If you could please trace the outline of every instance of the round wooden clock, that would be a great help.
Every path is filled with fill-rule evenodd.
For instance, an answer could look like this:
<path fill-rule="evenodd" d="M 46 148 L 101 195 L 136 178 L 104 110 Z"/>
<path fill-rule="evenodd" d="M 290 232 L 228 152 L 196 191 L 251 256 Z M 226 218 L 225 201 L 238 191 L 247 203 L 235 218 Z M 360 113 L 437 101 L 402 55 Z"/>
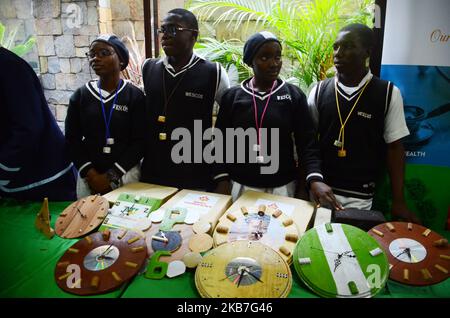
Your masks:
<path fill-rule="evenodd" d="M 298 230 L 292 219 L 278 209 L 273 209 L 264 205 L 257 207 L 241 207 L 239 210 L 226 213 L 220 218 L 217 226 L 214 231 L 213 237 L 215 246 L 219 246 L 225 243 L 242 240 L 258 241 L 269 246 L 278 252 L 288 263 L 292 263 L 292 254 L 298 239 Z"/>
<path fill-rule="evenodd" d="M 441 236 L 435 232 L 423 226 L 411 223 L 401 222 L 391 222 L 378 225 L 370 230 L 369 234 L 379 242 L 388 256 L 390 267 L 390 278 L 398 282 L 410 285 L 421 286 L 436 284 L 448 278 L 449 276 L 450 248 L 447 241 Z"/>
<path fill-rule="evenodd" d="M 195 275 L 195 284 L 201 296 L 205 298 L 285 298 L 290 292 L 292 285 L 292 277 L 289 266 L 279 254 L 266 245 L 252 241 L 235 241 L 235 242 L 224 244 L 208 252 L 197 267 Z"/>
<path fill-rule="evenodd" d="M 302 281 L 313 291 L 323 297 L 334 298 L 371 297 L 375 295 L 385 286 L 389 273 L 387 257 L 376 240 L 360 229 L 350 225 L 335 223 L 327 223 L 315 227 L 306 232 L 298 242 L 293 256 L 295 269 Z"/>
<path fill-rule="evenodd" d="M 106 293 L 118 288 L 138 273 L 147 258 L 147 251 L 144 238 L 140 237 L 137 233 L 125 230 L 114 229 L 94 233 L 80 240 L 67 250 L 57 263 L 55 270 L 55 279 L 58 286 L 65 291 L 73 294 L 82 295 L 90 295 Z"/>
<path fill-rule="evenodd" d="M 55 224 L 55 231 L 57 235 L 63 238 L 77 238 L 83 236 L 97 228 L 101 224 L 108 213 L 109 205 L 108 201 L 100 195 L 93 195 L 81 199 L 68 206 L 59 216 Z"/>

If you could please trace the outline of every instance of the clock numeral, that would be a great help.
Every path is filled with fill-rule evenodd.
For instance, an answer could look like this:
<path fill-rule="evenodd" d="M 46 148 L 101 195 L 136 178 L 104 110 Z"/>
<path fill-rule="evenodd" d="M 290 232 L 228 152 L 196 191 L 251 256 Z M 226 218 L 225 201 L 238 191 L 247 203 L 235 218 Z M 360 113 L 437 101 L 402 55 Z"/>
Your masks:
<path fill-rule="evenodd" d="M 437 269 L 445 274 L 448 274 L 448 270 L 440 265 L 439 264 L 435 264 L 434 267 L 437 268 Z"/>
<path fill-rule="evenodd" d="M 431 230 L 430 229 L 427 229 L 421 234 L 426 237 L 431 233 Z"/>

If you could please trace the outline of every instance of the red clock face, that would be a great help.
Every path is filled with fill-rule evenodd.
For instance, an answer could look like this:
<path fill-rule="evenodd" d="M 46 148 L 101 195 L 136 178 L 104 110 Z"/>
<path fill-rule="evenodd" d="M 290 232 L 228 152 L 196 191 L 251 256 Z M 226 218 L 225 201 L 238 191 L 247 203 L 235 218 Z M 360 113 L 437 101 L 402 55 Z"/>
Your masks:
<path fill-rule="evenodd" d="M 446 240 L 437 233 L 420 225 L 403 222 L 391 222 L 378 225 L 370 230 L 369 234 L 377 240 L 386 252 L 390 265 L 390 279 L 404 284 L 420 286 L 430 285 L 438 283 L 448 278 L 449 274 L 448 272 L 450 256 L 450 248 Z"/>
<path fill-rule="evenodd" d="M 80 240 L 70 247 L 59 260 L 55 269 L 55 280 L 59 287 L 65 291 L 73 294 L 82 295 L 91 295 L 109 292 L 120 287 L 127 281 L 137 274 L 140 269 L 143 265 L 147 255 L 147 249 L 145 244 L 145 240 L 136 233 L 131 231 L 115 229 L 115 230 L 94 233 Z"/>

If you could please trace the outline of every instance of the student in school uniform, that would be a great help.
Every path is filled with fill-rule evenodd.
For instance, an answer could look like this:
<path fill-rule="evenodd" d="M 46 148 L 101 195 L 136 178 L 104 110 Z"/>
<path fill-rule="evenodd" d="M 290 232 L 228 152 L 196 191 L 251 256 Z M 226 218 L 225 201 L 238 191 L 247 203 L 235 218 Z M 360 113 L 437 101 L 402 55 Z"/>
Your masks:
<path fill-rule="evenodd" d="M 244 62 L 253 68 L 254 76 L 244 81 L 238 86 L 231 88 L 224 94 L 216 123 L 216 127 L 222 131 L 226 143 L 231 143 L 230 138 L 226 138 L 226 128 L 254 129 L 256 133 L 256 144 L 248 145 L 249 139 L 244 148 L 239 148 L 235 145 L 235 161 L 237 152 L 250 150 L 246 155 L 246 163 L 232 162 L 217 165 L 216 174 L 231 180 L 231 193 L 234 200 L 243 192 L 250 189 L 263 192 L 292 197 L 296 195 L 296 182 L 299 176 L 294 157 L 294 145 L 295 145 L 300 164 L 305 167 L 308 179 L 314 176 L 321 176 L 317 145 L 305 95 L 299 88 L 286 82 L 278 77 L 282 66 L 282 47 L 278 39 L 271 32 L 263 31 L 251 36 L 246 42 L 244 48 Z M 269 165 L 263 153 L 267 153 L 267 159 L 278 161 L 278 167 L 269 173 L 262 173 L 262 167 Z M 229 186 L 225 178 L 216 191 L 226 193 Z M 262 129 L 266 129 L 268 138 L 263 138 Z M 275 130 L 278 131 L 278 139 L 272 139 Z"/>
<path fill-rule="evenodd" d="M 66 130 L 66 141 L 75 165 L 79 172 L 79 178 L 77 184 L 77 196 L 81 197 L 96 193 L 104 194 L 126 183 L 139 181 L 139 163 L 142 157 L 144 138 L 144 94 L 130 82 L 121 79 L 120 72 L 127 67 L 129 59 L 129 53 L 125 45 L 114 35 L 101 35 L 91 43 L 87 55 L 90 65 L 99 78 L 90 81 L 75 91 L 70 100 L 65 124 Z"/>
<path fill-rule="evenodd" d="M 203 147 L 210 141 L 202 141 L 202 136 L 205 130 L 212 127 L 213 107 L 215 102 L 219 102 L 223 92 L 230 86 L 226 71 L 219 64 L 208 61 L 193 52 L 193 48 L 198 36 L 198 23 L 194 14 L 187 10 L 178 8 L 170 11 L 164 18 L 159 31 L 162 35 L 161 44 L 166 56 L 158 59 L 147 59 L 144 63 L 142 69 L 147 112 L 146 121 L 146 127 L 148 127 L 146 147 L 142 168 L 142 174 L 141 181 L 180 188 L 203 190 L 212 190 L 215 186 L 211 164 L 205 162 L 202 155 Z M 172 134 L 178 130 L 190 133 L 190 146 L 185 147 L 184 151 L 176 151 L 177 145 L 181 140 L 173 139 Z M 183 160 L 174 158 L 178 156 L 183 156 Z M 202 147 L 194 147 L 195 143 Z"/>
<path fill-rule="evenodd" d="M 352 208 L 370 211 L 377 179 L 386 164 L 391 181 L 393 202 L 391 215 L 395 218 L 417 223 L 421 222 L 415 214 L 408 209 L 403 192 L 405 155 L 401 139 L 409 134 L 403 110 L 403 102 L 399 89 L 391 83 L 380 79 L 372 74 L 368 66 L 374 39 L 373 31 L 364 24 L 350 24 L 340 30 L 334 44 L 334 62 L 337 72 L 336 76 L 320 82 L 313 88 L 308 99 L 309 106 L 319 139 L 324 180 L 317 179 L 310 182 L 312 196 L 316 201 L 335 209 Z"/>

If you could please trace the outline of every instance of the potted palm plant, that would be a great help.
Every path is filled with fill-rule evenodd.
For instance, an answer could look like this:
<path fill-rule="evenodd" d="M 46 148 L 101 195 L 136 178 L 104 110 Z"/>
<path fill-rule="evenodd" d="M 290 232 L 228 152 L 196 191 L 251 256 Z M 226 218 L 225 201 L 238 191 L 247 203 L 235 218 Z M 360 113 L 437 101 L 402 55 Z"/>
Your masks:
<path fill-rule="evenodd" d="M 301 0 L 230 0 L 226 1 L 216 0 L 189 0 L 186 7 L 196 14 L 200 21 L 207 21 L 214 20 L 214 25 L 226 23 L 226 28 L 237 30 L 251 27 L 257 30 L 267 29 L 275 33 L 283 43 L 284 67 L 280 75 L 285 79 L 295 83 L 307 92 L 312 83 L 334 74 L 332 56 L 332 45 L 339 29 L 346 24 L 354 22 L 361 22 L 372 26 L 373 14 L 373 0 L 313 0 L 309 1 Z M 200 39 L 196 47 L 197 52 L 211 60 L 219 61 L 228 69 L 236 69 L 240 81 L 250 74 L 250 69 L 242 62 L 242 53 L 243 41 L 237 39 L 223 40 L 212 37 L 206 37 Z"/>

